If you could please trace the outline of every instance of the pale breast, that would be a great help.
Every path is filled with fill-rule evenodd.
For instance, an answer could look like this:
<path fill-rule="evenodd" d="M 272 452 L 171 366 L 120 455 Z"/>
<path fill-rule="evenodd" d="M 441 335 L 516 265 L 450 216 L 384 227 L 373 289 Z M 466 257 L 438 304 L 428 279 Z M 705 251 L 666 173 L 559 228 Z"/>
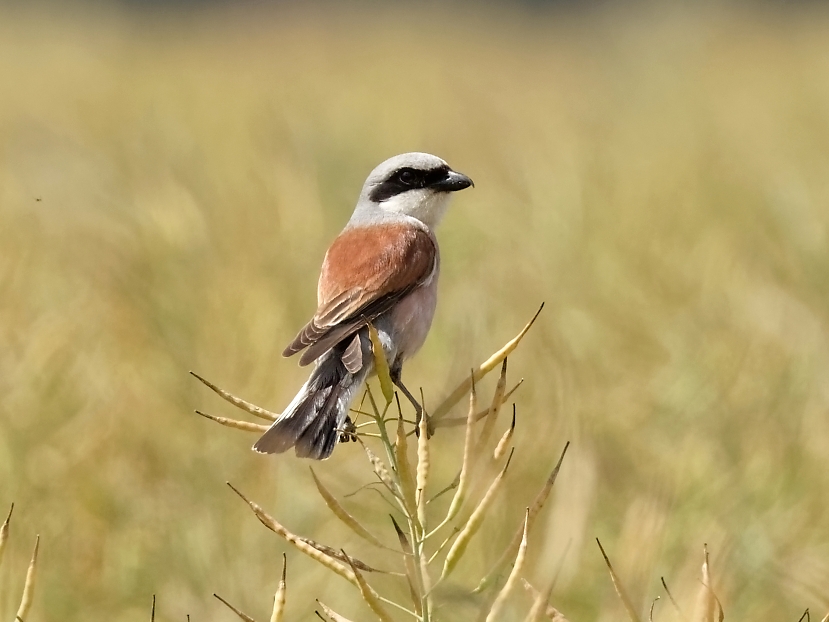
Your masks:
<path fill-rule="evenodd" d="M 437 284 L 438 268 L 429 283 L 415 290 L 400 301 L 390 313 L 389 329 L 393 335 L 398 357 L 404 359 L 411 357 L 421 348 L 428 334 L 436 308 L 437 298 Z"/>

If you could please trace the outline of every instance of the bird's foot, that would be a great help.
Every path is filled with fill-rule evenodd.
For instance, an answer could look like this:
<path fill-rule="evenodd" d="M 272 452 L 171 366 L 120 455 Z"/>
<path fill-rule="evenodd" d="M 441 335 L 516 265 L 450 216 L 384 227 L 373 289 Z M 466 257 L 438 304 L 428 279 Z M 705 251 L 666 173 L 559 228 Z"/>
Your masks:
<path fill-rule="evenodd" d="M 340 430 L 339 443 L 346 443 L 352 441 L 356 442 L 357 439 L 356 434 L 356 427 L 349 416 L 347 416 Z"/>

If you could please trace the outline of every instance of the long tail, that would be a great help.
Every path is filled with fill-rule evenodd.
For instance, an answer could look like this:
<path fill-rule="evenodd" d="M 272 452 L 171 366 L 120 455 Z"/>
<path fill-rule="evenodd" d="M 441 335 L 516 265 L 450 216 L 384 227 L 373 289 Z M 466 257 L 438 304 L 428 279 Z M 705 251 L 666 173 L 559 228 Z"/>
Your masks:
<path fill-rule="evenodd" d="M 345 422 L 350 404 L 361 386 L 368 370 L 364 367 L 355 373 L 350 373 L 338 355 L 332 353 L 319 363 L 303 387 L 281 415 L 253 446 L 254 450 L 261 453 L 282 453 L 294 446 L 297 456 L 321 460 L 329 457 L 337 444 L 340 434 L 339 430 Z"/>

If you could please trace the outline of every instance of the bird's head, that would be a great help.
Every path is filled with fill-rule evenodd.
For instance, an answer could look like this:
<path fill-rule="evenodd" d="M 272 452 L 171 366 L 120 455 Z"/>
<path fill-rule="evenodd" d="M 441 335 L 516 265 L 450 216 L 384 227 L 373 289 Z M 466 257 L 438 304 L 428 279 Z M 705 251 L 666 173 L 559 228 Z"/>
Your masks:
<path fill-rule="evenodd" d="M 428 153 L 413 152 L 395 156 L 382 163 L 373 170 L 365 182 L 356 214 L 364 210 L 366 216 L 378 216 L 403 215 L 415 218 L 431 228 L 436 226 L 445 212 L 452 193 L 474 185 L 471 179 L 463 174 L 452 170 L 444 160 Z"/>

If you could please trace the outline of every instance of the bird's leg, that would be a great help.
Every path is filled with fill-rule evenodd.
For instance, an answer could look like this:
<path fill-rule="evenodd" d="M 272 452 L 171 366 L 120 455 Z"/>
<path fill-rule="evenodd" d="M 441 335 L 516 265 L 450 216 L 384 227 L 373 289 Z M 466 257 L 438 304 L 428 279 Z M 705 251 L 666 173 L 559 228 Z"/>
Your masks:
<path fill-rule="evenodd" d="M 397 363 L 390 368 L 390 377 L 394 385 L 398 387 L 413 406 L 416 412 L 416 424 L 415 431 L 419 436 L 419 427 L 421 419 L 424 413 L 422 405 L 417 401 L 403 383 L 401 378 L 402 372 L 402 364 Z M 434 432 L 427 414 L 427 428 L 428 436 L 431 437 Z"/>

